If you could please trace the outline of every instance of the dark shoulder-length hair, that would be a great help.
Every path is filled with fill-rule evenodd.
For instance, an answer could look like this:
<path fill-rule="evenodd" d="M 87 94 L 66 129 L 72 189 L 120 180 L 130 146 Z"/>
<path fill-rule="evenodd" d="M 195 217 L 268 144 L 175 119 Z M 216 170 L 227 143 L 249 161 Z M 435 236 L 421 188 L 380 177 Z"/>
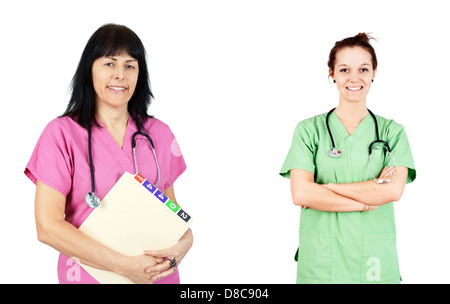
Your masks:
<path fill-rule="evenodd" d="M 151 90 L 146 58 L 146 51 L 139 37 L 131 30 L 124 25 L 110 24 L 105 24 L 95 31 L 87 43 L 83 52 L 71 84 L 71 96 L 67 108 L 62 116 L 67 116 L 72 118 L 80 125 L 85 128 L 91 125 L 100 127 L 95 118 L 95 107 L 96 95 L 93 84 L 92 73 L 92 67 L 95 60 L 101 57 L 119 55 L 126 53 L 138 61 L 139 70 L 135 93 L 128 102 L 128 111 L 139 129 L 144 129 L 145 121 L 151 116 L 146 113 L 153 97 Z"/>

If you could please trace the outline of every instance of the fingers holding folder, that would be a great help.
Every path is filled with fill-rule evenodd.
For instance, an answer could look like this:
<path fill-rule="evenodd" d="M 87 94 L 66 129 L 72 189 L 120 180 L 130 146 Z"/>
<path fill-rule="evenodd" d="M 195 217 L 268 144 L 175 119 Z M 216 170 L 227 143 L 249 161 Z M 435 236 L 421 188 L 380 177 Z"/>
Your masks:
<path fill-rule="evenodd" d="M 117 273 L 131 281 L 131 282 L 139 284 L 151 284 L 155 281 L 152 277 L 160 273 L 156 271 L 148 272 L 142 270 L 155 265 L 159 265 L 164 262 L 163 258 L 154 257 L 146 255 L 140 255 L 136 256 L 127 256 L 122 264 L 124 269 Z"/>
<path fill-rule="evenodd" d="M 189 228 L 185 233 L 175 245 L 171 247 L 166 249 L 154 250 L 145 250 L 144 253 L 145 255 L 150 256 L 156 259 L 160 259 L 165 258 L 162 262 L 145 268 L 145 272 L 150 273 L 158 273 L 151 278 L 155 281 L 170 275 L 175 272 L 175 268 L 180 264 L 182 260 L 189 250 L 192 245 L 193 241 L 192 231 Z"/>

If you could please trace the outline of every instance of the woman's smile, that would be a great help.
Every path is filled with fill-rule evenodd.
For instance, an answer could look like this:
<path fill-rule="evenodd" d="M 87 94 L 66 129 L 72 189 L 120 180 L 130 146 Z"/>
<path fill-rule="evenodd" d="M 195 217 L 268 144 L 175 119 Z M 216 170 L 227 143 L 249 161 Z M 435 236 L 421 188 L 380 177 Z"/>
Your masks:
<path fill-rule="evenodd" d="M 127 89 L 126 87 L 118 86 L 107 86 L 107 87 L 111 92 L 116 93 L 124 93 Z"/>
<path fill-rule="evenodd" d="M 363 88 L 363 86 L 347 86 L 346 89 L 352 91 L 361 91 Z"/>

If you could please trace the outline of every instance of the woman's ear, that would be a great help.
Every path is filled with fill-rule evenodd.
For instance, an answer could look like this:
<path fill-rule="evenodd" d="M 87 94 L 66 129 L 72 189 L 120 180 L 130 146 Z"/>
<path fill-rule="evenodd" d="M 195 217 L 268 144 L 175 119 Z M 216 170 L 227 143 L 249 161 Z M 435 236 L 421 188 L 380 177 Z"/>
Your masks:
<path fill-rule="evenodd" d="M 329 68 L 329 76 L 327 76 L 332 78 L 334 77 L 334 73 L 333 70 Z M 333 79 L 333 83 L 335 83 L 335 80 Z"/>

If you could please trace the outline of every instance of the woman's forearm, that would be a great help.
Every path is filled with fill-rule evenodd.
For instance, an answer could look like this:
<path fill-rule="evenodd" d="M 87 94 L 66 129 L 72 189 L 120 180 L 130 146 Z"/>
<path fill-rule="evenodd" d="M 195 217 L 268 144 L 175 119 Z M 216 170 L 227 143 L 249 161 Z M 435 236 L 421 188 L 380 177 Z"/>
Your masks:
<path fill-rule="evenodd" d="M 330 184 L 322 185 L 326 188 L 330 190 L 339 195 L 349 198 L 357 200 L 369 205 L 374 205 L 379 206 L 396 200 L 398 199 L 389 193 L 386 189 L 387 184 L 377 184 L 374 180 L 369 180 L 369 181 L 354 183 Z"/>
<path fill-rule="evenodd" d="M 358 201 L 338 194 L 314 182 L 314 177 L 311 172 L 299 169 L 293 169 L 290 174 L 291 186 L 291 193 L 294 204 L 303 206 L 322 211 L 335 212 L 346 212 L 370 210 L 374 207 L 367 208 L 369 207 Z"/>
<path fill-rule="evenodd" d="M 312 183 L 313 184 L 306 185 L 300 190 L 296 193 L 292 193 L 292 196 L 294 204 L 322 211 L 335 212 L 342 212 L 363 211 L 365 207 L 364 204 L 350 198 L 339 195 L 334 192 L 330 190 L 325 188 L 318 184 Z"/>
<path fill-rule="evenodd" d="M 383 184 L 379 184 L 372 179 L 367 181 L 352 183 L 330 184 L 322 185 L 327 189 L 331 190 L 337 194 L 353 199 L 368 205 L 379 206 L 391 202 L 400 200 L 406 181 L 408 168 L 404 167 L 397 167 L 395 170 L 395 175 L 393 179 L 390 183 Z"/>
<path fill-rule="evenodd" d="M 115 270 L 113 264 L 122 258 L 120 254 L 102 245 L 86 235 L 64 219 L 65 197 L 60 193 L 46 185 L 38 181 L 36 190 L 35 207 L 36 226 L 38 239 L 42 242 L 52 247 L 67 256 L 76 258 L 83 264 L 104 270 Z"/>
<path fill-rule="evenodd" d="M 103 270 L 119 273 L 121 272 L 121 266 L 125 261 L 125 256 L 103 245 L 92 239 L 66 221 L 62 220 L 57 222 L 48 223 L 45 227 L 38 227 L 38 237 L 40 241 L 54 248 L 68 257 L 75 259 L 83 264 Z"/>
<path fill-rule="evenodd" d="M 180 251 L 182 253 L 183 258 L 189 250 L 192 246 L 193 242 L 193 235 L 191 229 L 189 228 L 180 239 L 178 242 L 179 243 Z"/>

